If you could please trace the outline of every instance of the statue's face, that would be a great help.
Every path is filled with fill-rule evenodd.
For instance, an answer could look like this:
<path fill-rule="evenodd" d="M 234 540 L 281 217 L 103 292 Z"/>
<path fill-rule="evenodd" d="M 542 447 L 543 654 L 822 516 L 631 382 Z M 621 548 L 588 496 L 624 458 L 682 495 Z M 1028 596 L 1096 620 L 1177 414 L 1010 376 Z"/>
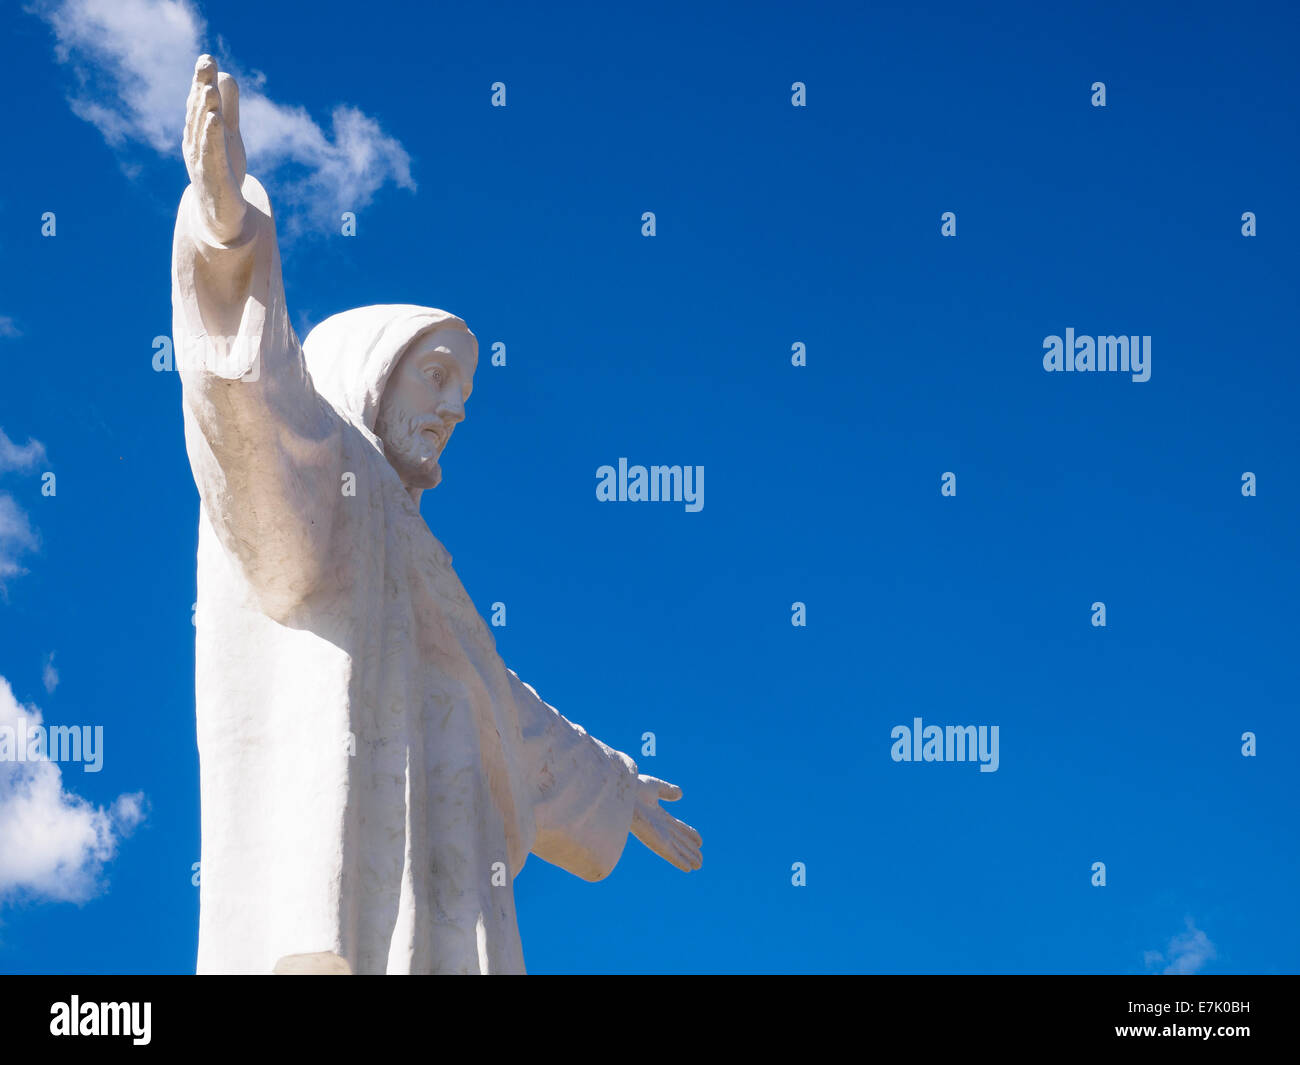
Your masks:
<path fill-rule="evenodd" d="M 465 419 L 464 402 L 468 387 L 461 366 L 472 362 L 474 341 L 463 331 L 454 327 L 434 331 L 413 344 L 404 354 L 385 387 L 377 418 L 376 435 L 383 441 L 386 456 L 408 488 L 431 489 L 439 483 L 441 475 L 438 459 L 456 424 Z"/>

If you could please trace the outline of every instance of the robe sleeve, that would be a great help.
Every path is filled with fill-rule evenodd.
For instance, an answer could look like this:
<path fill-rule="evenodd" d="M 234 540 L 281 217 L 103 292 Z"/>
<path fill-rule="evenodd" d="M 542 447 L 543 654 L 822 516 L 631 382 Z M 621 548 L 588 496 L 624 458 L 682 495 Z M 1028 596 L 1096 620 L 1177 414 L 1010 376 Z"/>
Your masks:
<path fill-rule="evenodd" d="M 512 670 L 508 673 L 517 706 L 529 775 L 535 783 L 532 806 L 537 832 L 531 853 L 588 881 L 601 880 L 611 872 L 621 857 L 631 826 L 637 791 L 638 769 L 631 757 L 607 746 L 543 701 L 532 687 L 522 682 Z"/>
<path fill-rule="evenodd" d="M 279 621 L 316 587 L 325 569 L 333 518 L 340 504 L 343 445 L 343 421 L 313 387 L 298 339 L 288 321 L 275 228 L 267 193 L 251 175 L 242 188 L 248 207 L 243 233 L 229 244 L 218 243 L 201 222 L 193 187 L 187 188 L 178 212 L 172 253 L 173 341 L 183 389 L 187 449 L 204 511 L 227 553 L 236 561 L 265 612 Z"/>

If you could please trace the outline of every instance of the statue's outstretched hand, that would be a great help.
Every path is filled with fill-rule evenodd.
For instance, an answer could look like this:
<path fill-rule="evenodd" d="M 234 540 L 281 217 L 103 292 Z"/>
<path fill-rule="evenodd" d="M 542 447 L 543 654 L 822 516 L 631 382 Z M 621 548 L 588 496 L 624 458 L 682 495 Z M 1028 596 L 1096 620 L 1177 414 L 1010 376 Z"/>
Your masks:
<path fill-rule="evenodd" d="M 702 864 L 701 848 L 702 838 L 694 828 L 668 814 L 659 804 L 659 800 L 675 801 L 683 797 L 681 788 L 655 777 L 642 774 L 639 778 L 638 790 L 631 829 L 632 834 L 652 851 L 671 864 L 687 872 L 700 868 Z"/>
<path fill-rule="evenodd" d="M 183 143 L 183 153 L 202 222 L 220 243 L 229 243 L 239 236 L 244 226 L 246 204 L 241 189 L 246 170 L 246 158 L 239 127 L 238 85 L 228 74 L 218 72 L 216 61 L 209 54 L 198 58 L 188 101 Z"/>

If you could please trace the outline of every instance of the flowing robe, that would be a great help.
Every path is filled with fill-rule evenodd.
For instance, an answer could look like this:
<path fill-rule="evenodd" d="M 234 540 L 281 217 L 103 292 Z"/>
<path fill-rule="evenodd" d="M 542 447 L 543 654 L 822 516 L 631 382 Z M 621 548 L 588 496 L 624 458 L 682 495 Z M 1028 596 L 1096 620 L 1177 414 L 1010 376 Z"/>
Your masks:
<path fill-rule="evenodd" d="M 198 973 L 269 973 L 284 955 L 334 952 L 359 973 L 523 972 L 512 885 L 530 852 L 589 881 L 607 876 L 619 859 L 632 823 L 637 765 L 565 719 L 504 665 L 486 626 L 373 434 L 379 395 L 404 349 L 435 326 L 465 328 L 460 319 L 426 307 L 366 307 L 326 320 L 300 346 L 287 316 L 273 216 L 263 187 L 249 176 L 243 184 L 249 219 L 237 241 L 219 245 L 200 222 L 192 187 L 180 202 L 173 248 L 173 337 L 182 380 L 186 447 L 201 499 L 196 622 L 196 704 L 202 804 L 201 903 Z"/>

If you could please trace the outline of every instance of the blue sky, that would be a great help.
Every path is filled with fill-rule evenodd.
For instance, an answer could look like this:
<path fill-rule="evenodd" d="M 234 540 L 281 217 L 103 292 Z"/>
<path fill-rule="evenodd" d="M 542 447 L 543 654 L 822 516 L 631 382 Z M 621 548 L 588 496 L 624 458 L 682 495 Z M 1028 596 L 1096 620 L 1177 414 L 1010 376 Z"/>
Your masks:
<path fill-rule="evenodd" d="M 783 4 L 527 5 L 314 3 L 310 19 L 264 4 L 68 0 L 0 13 L 9 161 L 0 174 L 0 677 L 0 711 L 104 728 L 104 770 L 67 765 L 43 793 L 0 763 L 0 972 L 190 972 L 197 943 L 199 808 L 191 626 L 199 504 L 184 452 L 178 379 L 151 369 L 154 337 L 170 333 L 169 257 L 174 211 L 187 181 L 179 147 L 188 74 L 201 49 L 265 100 L 260 146 L 249 158 L 279 211 L 287 298 L 300 335 L 331 313 L 367 303 L 429 303 L 463 316 L 484 346 L 473 397 L 422 509 L 483 614 L 505 601 L 502 658 L 568 717 L 686 791 L 672 811 L 704 834 L 704 868 L 684 876 L 632 840 L 612 877 L 593 886 L 533 858 L 515 885 L 526 959 L 531 972 L 1295 972 L 1299 966 L 1296 752 L 1297 448 L 1297 19 L 1293 4 Z M 705 467 L 705 507 L 597 502 L 595 470 L 620 458 Z M 1065 332 L 1151 336 L 1152 376 L 1044 373 L 1043 340 Z M 1000 767 L 891 761 L 891 728 L 924 722 L 999 726 Z M 357 213 L 356 236 L 340 235 L 340 210 Z"/>

